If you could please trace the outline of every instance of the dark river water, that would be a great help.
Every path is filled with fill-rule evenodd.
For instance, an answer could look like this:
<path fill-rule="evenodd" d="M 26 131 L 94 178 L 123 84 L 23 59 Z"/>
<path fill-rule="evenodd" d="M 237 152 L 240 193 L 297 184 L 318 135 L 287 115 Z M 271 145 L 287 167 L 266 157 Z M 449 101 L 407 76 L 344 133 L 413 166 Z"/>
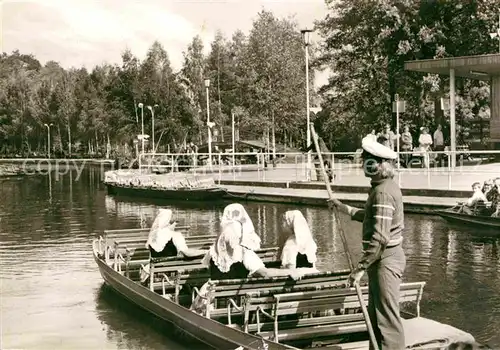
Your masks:
<path fill-rule="evenodd" d="M 105 287 L 91 254 L 91 242 L 97 232 L 107 229 L 141 227 L 141 223 L 151 224 L 157 207 L 172 207 L 179 221 L 190 225 L 195 230 L 215 232 L 225 203 L 174 206 L 159 200 L 108 197 L 102 183 L 101 169 L 88 167 L 78 176 L 77 171 L 61 176 L 32 176 L 24 178 L 0 180 L 0 235 L 1 349 L 186 349 L 162 323 L 117 297 Z M 422 304 L 422 315 L 461 328 L 473 334 L 480 341 L 500 348 L 500 241 L 471 235 L 473 227 L 449 225 L 439 217 L 407 215 L 404 246 L 408 259 L 405 281 L 427 281 Z M 319 247 L 319 266 L 323 269 L 348 268 L 335 224 L 326 208 L 295 207 L 301 210 L 311 225 Z M 277 240 L 276 235 L 281 215 L 290 205 L 247 203 L 246 207 L 266 245 L 273 245 Z M 360 253 L 360 225 L 343 217 L 343 226 L 356 260 Z"/>

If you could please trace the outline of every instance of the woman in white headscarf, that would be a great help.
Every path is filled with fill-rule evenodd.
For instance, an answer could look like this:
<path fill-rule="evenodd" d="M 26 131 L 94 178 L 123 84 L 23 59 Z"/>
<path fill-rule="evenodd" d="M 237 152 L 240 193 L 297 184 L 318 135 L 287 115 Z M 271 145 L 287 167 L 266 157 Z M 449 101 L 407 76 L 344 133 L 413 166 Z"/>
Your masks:
<path fill-rule="evenodd" d="M 222 215 L 221 224 L 222 229 L 228 224 L 235 221 L 240 222 L 242 226 L 242 233 L 245 239 L 245 245 L 250 249 L 255 251 L 260 249 L 261 245 L 261 241 L 260 237 L 256 234 L 254 226 L 252 221 L 245 209 L 241 204 L 237 203 L 233 203 L 225 207 Z"/>
<path fill-rule="evenodd" d="M 269 277 L 286 276 L 290 276 L 295 279 L 300 279 L 304 273 L 312 272 L 308 270 L 280 269 L 266 268 L 263 262 L 254 251 L 260 249 L 260 239 L 253 229 L 253 225 L 248 215 L 241 204 L 232 204 L 224 210 L 223 218 L 221 224 L 221 230 L 216 240 L 215 244 L 211 246 L 209 251 L 203 260 L 203 263 L 210 268 L 211 279 L 231 279 L 244 278 L 252 276 Z"/>
<path fill-rule="evenodd" d="M 195 257 L 204 255 L 208 252 L 205 250 L 192 249 L 188 247 L 184 238 L 181 232 L 175 230 L 176 222 L 171 222 L 172 216 L 172 210 L 168 209 L 160 209 L 151 227 L 146 246 L 151 251 L 151 257 L 165 257 L 176 256 L 180 253 L 187 257 Z"/>
<path fill-rule="evenodd" d="M 289 276 L 295 280 L 302 278 L 305 274 L 318 272 L 316 269 L 306 268 L 299 269 L 275 268 L 267 268 L 264 263 L 254 251 L 260 249 L 260 239 L 256 234 L 250 219 L 244 208 L 239 204 L 232 204 L 225 208 L 221 224 L 221 230 L 214 244 L 201 262 L 210 268 L 210 276 L 211 280 L 231 279 L 238 279 L 250 277 L 268 277 Z M 200 290 L 199 296 L 194 299 L 191 310 L 198 313 L 203 314 L 212 301 L 209 301 L 204 298 L 211 284 L 209 280 Z"/>
<path fill-rule="evenodd" d="M 317 246 L 314 240 L 307 222 L 302 213 L 298 210 L 292 210 L 286 212 L 283 216 L 283 236 L 286 240 L 282 248 L 281 257 L 281 263 L 283 268 L 315 268 L 316 259 Z"/>

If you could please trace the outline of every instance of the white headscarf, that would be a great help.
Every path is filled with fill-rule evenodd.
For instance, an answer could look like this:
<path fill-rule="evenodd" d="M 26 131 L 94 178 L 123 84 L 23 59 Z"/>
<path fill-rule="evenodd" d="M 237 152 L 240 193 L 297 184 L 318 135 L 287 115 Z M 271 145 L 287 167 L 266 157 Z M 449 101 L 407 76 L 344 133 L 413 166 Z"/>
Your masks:
<path fill-rule="evenodd" d="M 225 208 L 221 222 L 221 230 L 214 244 L 210 248 L 202 262 L 208 267 L 211 259 L 222 273 L 228 272 L 233 264 L 239 262 L 243 262 L 243 249 L 246 248 L 254 251 L 260 249 L 260 239 L 255 232 L 250 218 L 244 208 L 241 204 L 231 204 Z"/>
<path fill-rule="evenodd" d="M 167 244 L 172 238 L 174 231 L 175 224 L 171 224 L 171 219 L 173 214 L 171 209 L 159 209 L 159 212 L 154 221 L 151 228 L 146 244 L 146 248 L 150 247 L 157 252 L 161 252 Z"/>
<path fill-rule="evenodd" d="M 241 204 L 237 203 L 233 203 L 225 207 L 222 217 L 221 222 L 221 228 L 224 229 L 224 226 L 233 222 L 236 221 L 240 223 L 242 227 L 241 232 L 242 237 L 241 244 L 246 247 L 254 251 L 260 249 L 261 241 L 260 237 L 256 234 L 254 226 L 251 219 L 245 209 Z"/>
<path fill-rule="evenodd" d="M 291 211 L 287 211 L 284 215 L 283 225 L 284 233 L 288 235 L 288 237 L 283 247 L 281 255 L 282 266 L 291 265 L 295 266 L 297 253 L 306 255 L 309 263 L 314 264 L 317 260 L 316 256 L 317 246 L 313 238 L 307 222 L 302 213 L 298 210 L 293 210 Z"/>

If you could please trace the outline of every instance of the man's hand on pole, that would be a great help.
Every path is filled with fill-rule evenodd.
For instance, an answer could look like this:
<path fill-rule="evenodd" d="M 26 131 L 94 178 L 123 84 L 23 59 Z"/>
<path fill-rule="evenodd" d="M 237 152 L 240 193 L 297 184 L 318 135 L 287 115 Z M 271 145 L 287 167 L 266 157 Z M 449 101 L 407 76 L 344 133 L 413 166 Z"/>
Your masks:
<path fill-rule="evenodd" d="M 342 206 L 342 202 L 335 198 L 331 198 L 327 200 L 329 209 L 333 209 L 332 210 L 336 207 L 338 208 Z"/>
<path fill-rule="evenodd" d="M 359 285 L 360 281 L 363 276 L 365 272 L 364 270 L 357 268 L 356 267 L 351 273 L 348 278 L 348 282 L 350 286 L 352 286 Z"/>

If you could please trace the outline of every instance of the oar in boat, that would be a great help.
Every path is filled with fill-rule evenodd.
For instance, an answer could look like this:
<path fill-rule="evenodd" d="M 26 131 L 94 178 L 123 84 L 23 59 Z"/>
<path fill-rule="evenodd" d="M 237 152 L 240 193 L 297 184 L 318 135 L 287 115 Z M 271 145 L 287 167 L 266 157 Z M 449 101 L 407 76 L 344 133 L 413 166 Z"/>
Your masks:
<path fill-rule="evenodd" d="M 359 284 L 355 281 L 354 285 L 359 300 L 363 315 L 364 316 L 371 343 L 372 343 L 373 349 L 378 350 L 378 344 L 375 337 L 373 329 L 365 303 L 363 297 Z M 318 141 L 318 137 L 315 131 L 313 123 L 310 123 L 310 132 L 311 132 L 319 160 L 327 191 L 330 199 L 333 199 L 333 193 L 325 167 Z M 340 235 L 351 272 L 354 270 L 354 265 L 352 261 L 350 251 L 348 245 L 337 208 L 333 206 L 333 213 Z"/>

